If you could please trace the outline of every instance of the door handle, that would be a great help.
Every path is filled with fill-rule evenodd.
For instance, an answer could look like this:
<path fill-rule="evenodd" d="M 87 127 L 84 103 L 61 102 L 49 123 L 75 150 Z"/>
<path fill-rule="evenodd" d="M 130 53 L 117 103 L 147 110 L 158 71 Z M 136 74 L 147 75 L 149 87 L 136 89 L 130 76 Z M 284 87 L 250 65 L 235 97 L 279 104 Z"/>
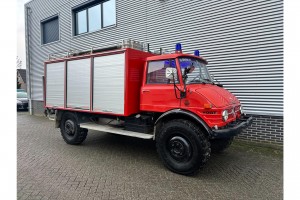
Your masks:
<path fill-rule="evenodd" d="M 143 94 L 145 92 L 150 92 L 150 90 L 142 90 Z"/>

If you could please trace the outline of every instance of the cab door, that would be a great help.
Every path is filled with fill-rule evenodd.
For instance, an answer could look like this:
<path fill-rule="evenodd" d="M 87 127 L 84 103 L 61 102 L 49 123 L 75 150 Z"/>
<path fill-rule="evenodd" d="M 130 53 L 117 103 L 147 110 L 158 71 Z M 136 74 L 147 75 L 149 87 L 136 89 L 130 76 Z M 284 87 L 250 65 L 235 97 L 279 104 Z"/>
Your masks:
<path fill-rule="evenodd" d="M 143 85 L 141 89 L 140 100 L 140 107 L 141 111 L 165 112 L 172 109 L 180 107 L 180 93 L 176 88 L 174 91 L 174 79 L 177 87 L 181 87 L 178 80 L 178 75 L 173 79 L 166 78 L 166 72 L 167 68 L 172 68 L 177 69 L 175 59 L 166 60 L 150 61 L 147 63 L 146 72 L 144 73 L 145 77 Z M 176 91 L 176 96 L 175 94 Z"/>

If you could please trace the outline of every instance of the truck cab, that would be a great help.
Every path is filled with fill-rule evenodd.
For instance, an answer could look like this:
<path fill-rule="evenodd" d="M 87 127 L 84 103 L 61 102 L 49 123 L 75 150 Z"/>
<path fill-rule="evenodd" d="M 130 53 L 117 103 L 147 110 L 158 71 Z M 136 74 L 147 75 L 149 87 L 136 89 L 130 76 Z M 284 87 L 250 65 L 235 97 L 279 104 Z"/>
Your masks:
<path fill-rule="evenodd" d="M 241 119 L 244 117 L 242 107 L 240 101 L 231 93 L 220 85 L 216 83 L 210 75 L 206 66 L 208 61 L 198 55 L 196 50 L 195 55 L 184 54 L 180 51 L 175 54 L 166 54 L 147 58 L 144 68 L 144 77 L 141 89 L 140 97 L 140 107 L 141 111 L 148 111 L 164 113 L 173 111 L 179 113 L 178 109 L 184 112 L 188 112 L 203 121 L 211 131 L 216 133 L 211 137 L 221 137 L 234 136 L 235 132 L 219 135 L 217 133 L 219 129 L 223 129 L 231 123 Z"/>

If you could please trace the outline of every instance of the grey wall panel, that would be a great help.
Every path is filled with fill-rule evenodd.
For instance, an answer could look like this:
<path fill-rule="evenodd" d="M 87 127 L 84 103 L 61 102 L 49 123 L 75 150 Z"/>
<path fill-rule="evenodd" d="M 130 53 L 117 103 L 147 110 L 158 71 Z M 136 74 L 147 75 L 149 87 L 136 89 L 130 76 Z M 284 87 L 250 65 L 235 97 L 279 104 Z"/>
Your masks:
<path fill-rule="evenodd" d="M 90 59 L 83 59 L 79 60 L 69 61 L 67 63 L 67 107 L 83 109 L 89 109 L 90 107 Z"/>
<path fill-rule="evenodd" d="M 95 111 L 108 112 L 118 114 L 124 114 L 124 87 L 125 65 L 125 53 L 120 54 L 98 57 L 94 58 L 94 81 L 93 86 L 94 84 L 93 97 L 93 110 Z"/>
<path fill-rule="evenodd" d="M 57 63 L 47 64 L 47 68 L 46 74 L 47 72 L 46 81 L 46 105 L 49 106 L 64 107 L 64 66 L 65 66 L 64 62 L 61 62 Z"/>
<path fill-rule="evenodd" d="M 31 61 L 33 82 L 32 86 L 34 100 L 42 100 L 42 85 L 43 63 L 49 53 L 74 49 L 87 49 L 100 43 L 130 38 L 150 43 L 151 50 L 162 48 L 174 51 L 175 43 L 181 42 L 183 46 L 183 52 L 192 53 L 194 49 L 199 49 L 202 55 L 207 58 L 209 71 L 229 90 L 239 97 L 247 113 L 266 115 L 283 115 L 283 6 L 283 0 L 262 1 L 244 0 L 245 1 L 235 0 L 231 1 L 220 0 L 184 1 L 168 0 L 162 1 L 156 0 L 150 1 L 144 0 L 134 1 L 116 0 L 117 25 L 112 27 L 91 33 L 72 37 L 72 8 L 88 0 L 56 0 L 52 1 L 40 0 L 35 0 L 26 4 L 32 8 L 31 46 L 30 50 L 32 57 Z M 41 46 L 40 27 L 40 21 L 55 14 L 59 14 L 60 41 L 52 44 Z"/>

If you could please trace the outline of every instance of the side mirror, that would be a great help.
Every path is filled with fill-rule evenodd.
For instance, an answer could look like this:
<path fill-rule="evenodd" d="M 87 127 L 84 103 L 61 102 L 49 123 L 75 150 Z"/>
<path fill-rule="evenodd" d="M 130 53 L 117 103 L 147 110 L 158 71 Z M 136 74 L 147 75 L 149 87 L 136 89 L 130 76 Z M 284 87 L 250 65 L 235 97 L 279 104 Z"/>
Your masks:
<path fill-rule="evenodd" d="M 170 80 L 177 79 L 177 72 L 176 68 L 168 67 L 167 66 L 165 73 L 165 77 L 168 79 L 172 79 Z"/>

